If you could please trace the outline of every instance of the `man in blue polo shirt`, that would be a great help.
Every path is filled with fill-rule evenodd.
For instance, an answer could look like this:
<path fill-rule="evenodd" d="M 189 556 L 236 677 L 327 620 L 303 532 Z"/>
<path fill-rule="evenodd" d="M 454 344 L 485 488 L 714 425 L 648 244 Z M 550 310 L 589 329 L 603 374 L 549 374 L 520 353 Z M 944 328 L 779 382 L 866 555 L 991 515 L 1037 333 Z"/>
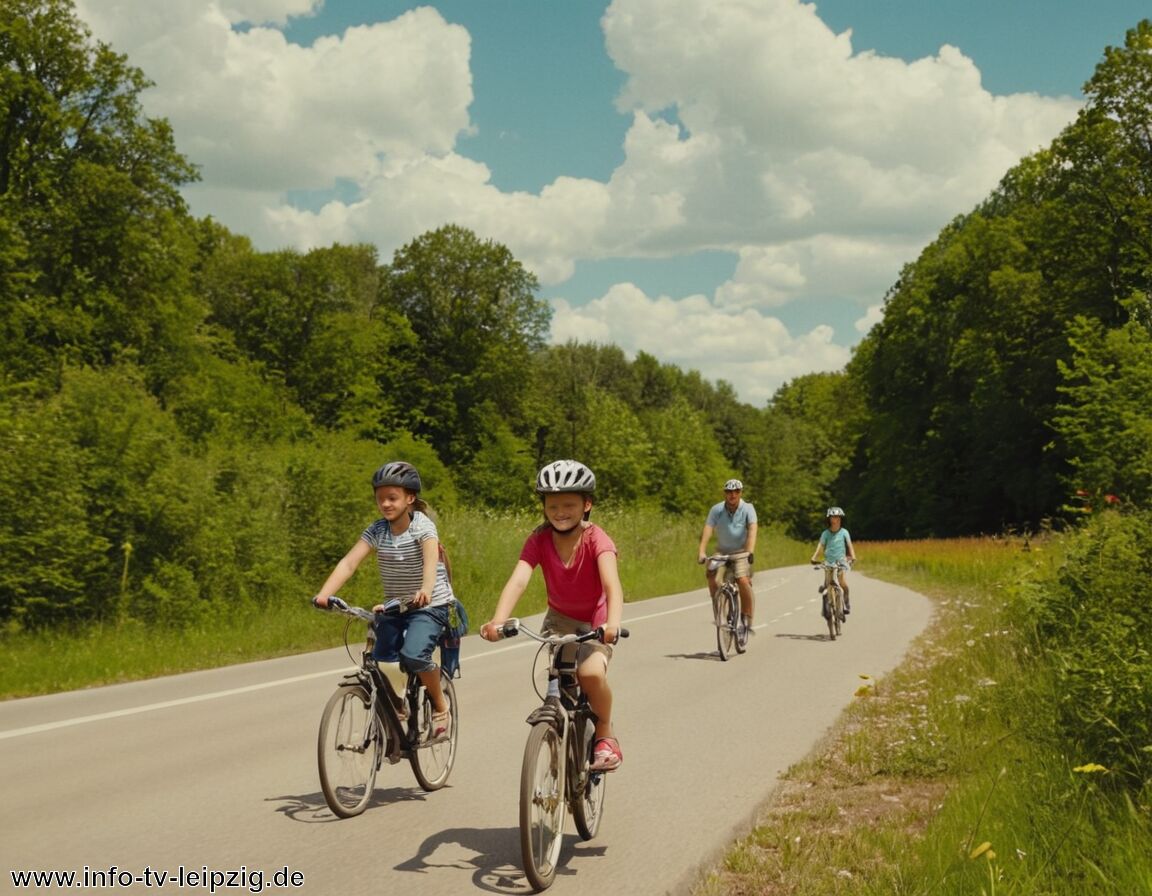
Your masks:
<path fill-rule="evenodd" d="M 711 537 L 715 532 L 718 552 L 724 554 L 734 554 L 734 570 L 741 598 L 741 610 L 748 631 L 753 633 L 752 622 L 754 607 L 754 597 L 751 582 L 751 568 L 757 533 L 757 515 L 752 504 L 742 500 L 743 483 L 737 479 L 731 479 L 724 484 L 724 501 L 716 504 L 709 511 L 699 544 L 698 561 L 705 564 L 708 555 L 707 550 Z M 707 570 L 707 582 L 710 593 L 714 599 L 718 586 L 715 570 Z"/>

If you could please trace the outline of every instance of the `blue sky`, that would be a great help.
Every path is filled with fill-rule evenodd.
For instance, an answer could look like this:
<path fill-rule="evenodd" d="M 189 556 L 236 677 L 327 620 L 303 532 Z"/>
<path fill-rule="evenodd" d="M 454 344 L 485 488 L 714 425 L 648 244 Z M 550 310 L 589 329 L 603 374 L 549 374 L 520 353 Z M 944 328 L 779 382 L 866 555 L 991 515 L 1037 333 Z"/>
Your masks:
<path fill-rule="evenodd" d="M 212 215 L 265 249 L 372 241 L 383 259 L 417 235 L 451 220 L 504 244 L 541 279 L 541 296 L 554 305 L 553 338 L 611 342 L 731 382 L 744 399 L 762 405 L 783 382 L 809 371 L 840 369 L 879 313 L 886 288 L 947 221 L 978 203 L 1019 158 L 1047 144 L 1077 113 L 1080 89 L 1109 44 L 1118 44 L 1147 11 L 1131 0 L 1064 2 L 966 0 L 654 0 L 446 0 L 428 5 L 379 0 L 76 0 L 81 18 L 157 83 L 146 97 L 147 112 L 171 120 L 180 149 L 202 168 L 203 181 L 185 191 L 195 214 Z"/>

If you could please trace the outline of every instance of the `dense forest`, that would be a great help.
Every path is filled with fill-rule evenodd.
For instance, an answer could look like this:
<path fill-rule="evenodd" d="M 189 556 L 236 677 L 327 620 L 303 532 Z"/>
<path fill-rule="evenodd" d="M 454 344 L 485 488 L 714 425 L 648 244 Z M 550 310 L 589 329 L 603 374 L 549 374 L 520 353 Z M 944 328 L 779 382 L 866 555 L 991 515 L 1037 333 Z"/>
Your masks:
<path fill-rule="evenodd" d="M 952 222 L 891 287 L 882 322 L 865 338 L 844 372 L 803 376 L 783 386 L 765 408 L 742 404 L 733 388 L 642 354 L 630 359 L 613 344 L 549 345 L 550 310 L 533 275 L 504 247 L 447 221 L 384 259 L 368 244 L 260 253 L 245 236 L 189 213 L 179 190 L 198 176 L 165 121 L 144 117 L 139 101 L 148 77 L 110 47 L 94 41 L 68 0 L 8 0 L 0 10 L 0 618 L 8 632 L 85 619 L 189 620 L 222 598 L 303 593 L 346 550 L 350 520 L 361 519 L 369 472 L 385 459 L 403 456 L 419 466 L 436 508 L 528 508 L 535 467 L 543 460 L 575 455 L 597 470 L 603 501 L 700 516 L 729 475 L 743 478 L 762 518 L 809 540 L 829 502 L 846 505 L 857 537 L 947 535 L 1064 525 L 1105 502 L 1143 506 L 1152 493 L 1150 253 L 1152 249 L 1152 24 L 1137 25 L 1122 48 L 1109 48 L 1086 89 L 1086 107 L 1051 146 L 1016 165 L 982 205 Z"/>

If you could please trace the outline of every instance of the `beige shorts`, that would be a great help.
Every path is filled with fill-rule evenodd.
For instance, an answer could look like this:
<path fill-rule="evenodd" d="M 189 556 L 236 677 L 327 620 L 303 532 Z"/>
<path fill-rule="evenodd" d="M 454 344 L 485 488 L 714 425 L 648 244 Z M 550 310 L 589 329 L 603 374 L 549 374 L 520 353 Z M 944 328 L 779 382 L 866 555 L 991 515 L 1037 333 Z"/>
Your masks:
<path fill-rule="evenodd" d="M 742 556 L 736 557 L 730 560 L 729 565 L 733 568 L 734 577 L 738 579 L 746 577 L 751 578 L 752 570 L 748 560 L 747 554 L 743 552 Z M 721 583 L 724 579 L 723 567 L 716 569 L 716 575 Z"/>
<path fill-rule="evenodd" d="M 590 623 L 575 619 L 550 608 L 546 611 L 542 628 L 543 632 L 560 635 L 575 634 L 583 634 L 593 629 Z M 612 646 L 604 644 L 598 640 L 591 640 L 578 645 L 577 664 L 582 665 L 589 657 L 599 654 L 604 658 L 605 671 L 612 656 L 613 650 Z"/>

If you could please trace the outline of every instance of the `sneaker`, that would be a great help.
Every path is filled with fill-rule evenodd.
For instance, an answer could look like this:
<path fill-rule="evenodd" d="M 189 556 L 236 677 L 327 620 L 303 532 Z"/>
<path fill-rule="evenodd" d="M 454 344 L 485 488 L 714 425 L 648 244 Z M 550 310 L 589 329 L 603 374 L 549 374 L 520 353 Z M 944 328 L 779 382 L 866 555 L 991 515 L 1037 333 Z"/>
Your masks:
<path fill-rule="evenodd" d="M 755 631 L 751 618 L 744 616 L 743 621 L 744 628 L 748 636 L 755 635 Z"/>
<path fill-rule="evenodd" d="M 614 737 L 602 737 L 597 740 L 594 748 L 593 759 L 590 770 L 596 772 L 607 772 L 612 771 L 619 767 L 622 762 L 622 752 L 617 741 Z"/>

